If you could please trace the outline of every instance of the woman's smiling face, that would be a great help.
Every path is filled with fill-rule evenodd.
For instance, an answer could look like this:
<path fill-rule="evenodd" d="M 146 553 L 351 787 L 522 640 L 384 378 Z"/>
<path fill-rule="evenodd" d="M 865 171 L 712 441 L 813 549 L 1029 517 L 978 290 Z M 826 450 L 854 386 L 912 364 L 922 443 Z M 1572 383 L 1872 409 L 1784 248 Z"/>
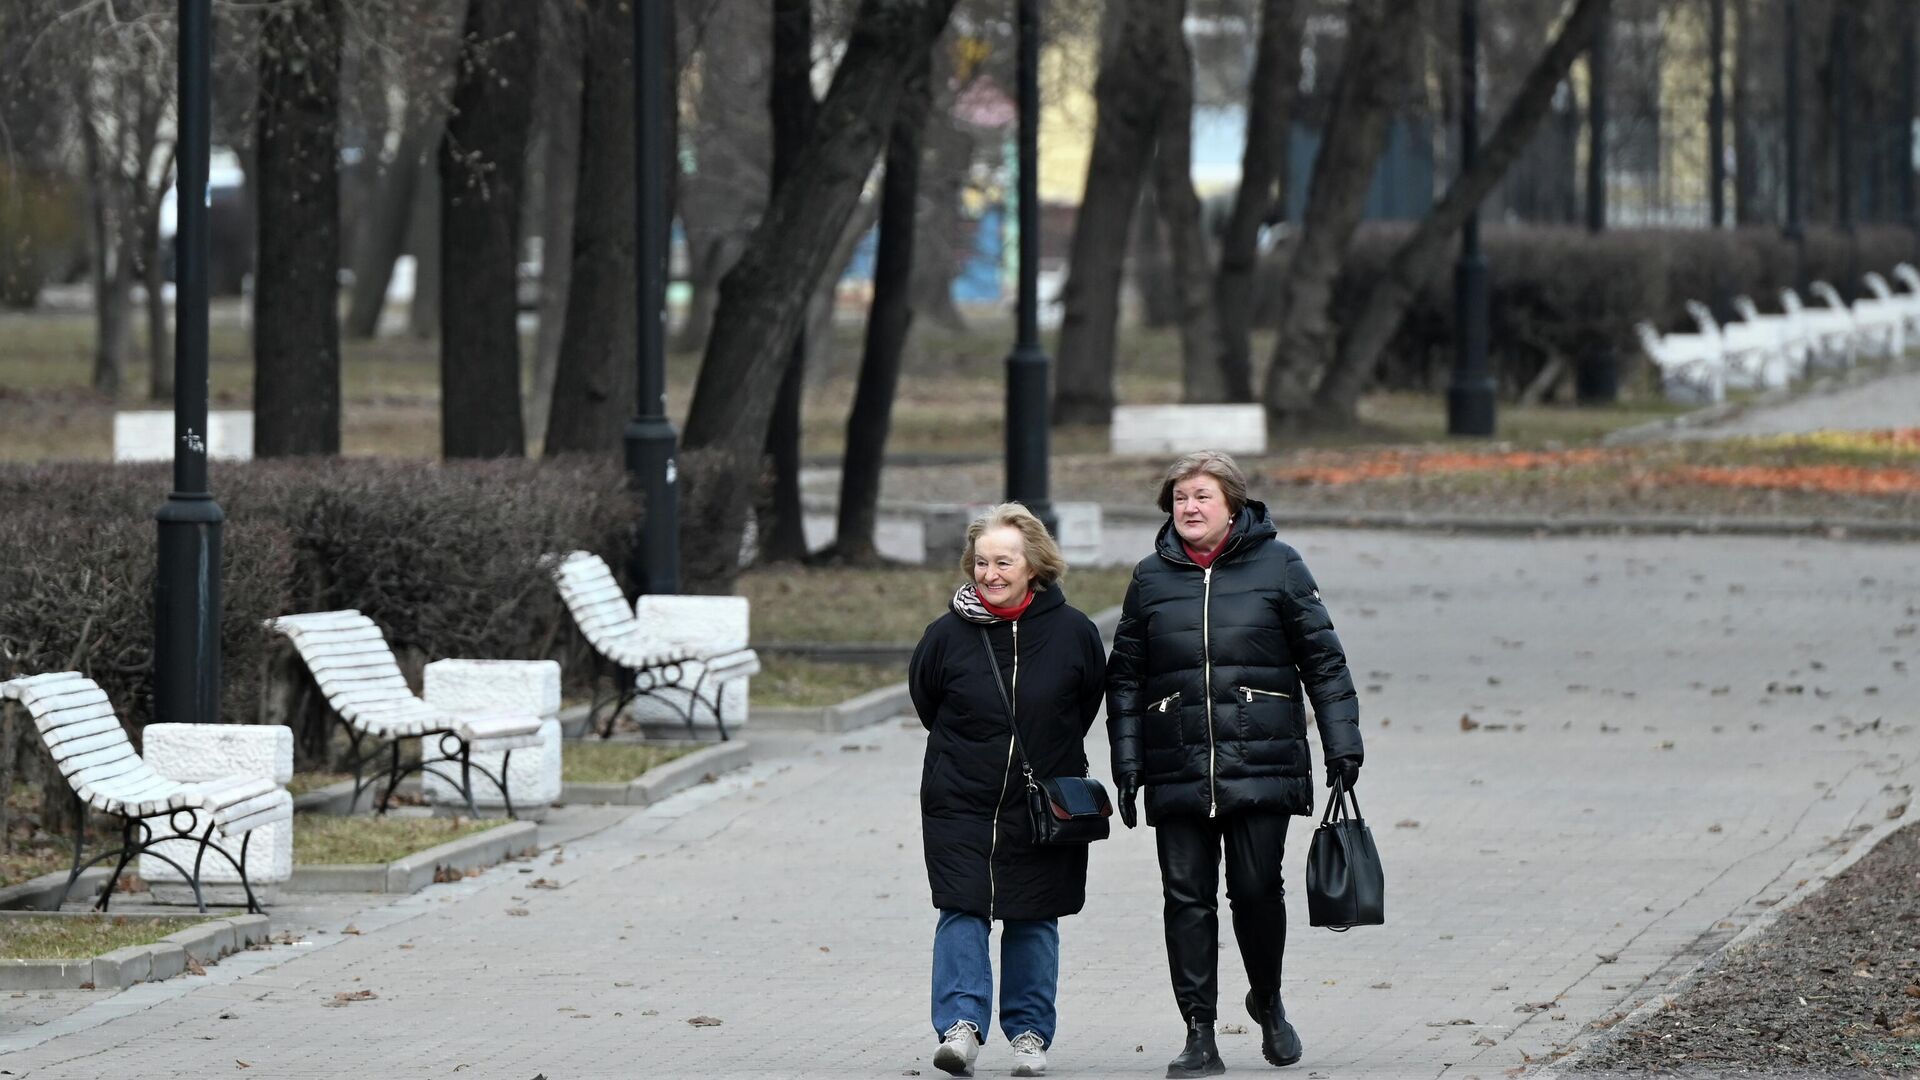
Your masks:
<path fill-rule="evenodd" d="M 1017 527 L 1003 525 L 984 531 L 974 545 L 973 576 L 978 594 L 988 604 L 1002 608 L 1018 606 L 1029 591 L 1032 574 L 1026 558 L 1024 537 Z"/>

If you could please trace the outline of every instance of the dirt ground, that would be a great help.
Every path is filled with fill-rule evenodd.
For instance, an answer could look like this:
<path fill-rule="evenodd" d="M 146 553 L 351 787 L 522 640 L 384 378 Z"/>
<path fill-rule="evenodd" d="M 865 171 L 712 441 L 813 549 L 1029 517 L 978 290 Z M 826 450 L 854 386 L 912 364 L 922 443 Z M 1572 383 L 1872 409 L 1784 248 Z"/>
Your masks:
<path fill-rule="evenodd" d="M 1741 949 L 1719 959 L 1669 1006 L 1639 1026 L 1614 1028 L 1577 1068 L 1581 1075 L 1767 1076 L 1771 1077 L 1920 1076 L 1920 823 L 1892 833 L 1866 856 Z"/>

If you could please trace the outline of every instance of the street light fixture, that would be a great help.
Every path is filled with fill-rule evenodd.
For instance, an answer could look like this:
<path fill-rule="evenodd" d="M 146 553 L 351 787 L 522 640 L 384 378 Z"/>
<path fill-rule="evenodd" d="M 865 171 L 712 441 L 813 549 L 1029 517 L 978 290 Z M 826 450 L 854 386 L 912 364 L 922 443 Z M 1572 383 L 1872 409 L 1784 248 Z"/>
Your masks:
<path fill-rule="evenodd" d="M 643 515 L 630 562 L 631 575 L 641 593 L 668 594 L 679 591 L 678 494 L 677 435 L 665 409 L 665 320 L 671 216 L 667 180 L 676 160 L 670 137 L 674 95 L 669 59 L 672 33 L 668 0 L 642 0 L 634 5 L 635 66 L 637 243 L 637 382 L 636 413 L 623 430 L 625 458 L 630 480 L 643 499 Z"/>
<path fill-rule="evenodd" d="M 1048 494 L 1049 444 L 1049 360 L 1039 340 L 1037 276 L 1040 244 L 1037 177 L 1039 0 L 1018 0 L 1018 259 L 1017 341 L 1007 360 L 1006 451 L 1007 499 L 1023 503 L 1056 535 L 1058 522 Z"/>
<path fill-rule="evenodd" d="M 207 215 L 210 144 L 210 0 L 178 0 L 178 196 L 175 418 L 173 488 L 159 511 L 154 620 L 154 715 L 159 722 L 210 723 L 220 721 L 222 524 L 225 516 L 207 488 L 208 360 L 208 238 Z"/>
<path fill-rule="evenodd" d="M 1480 246 L 1479 216 L 1477 209 L 1469 214 L 1463 226 L 1461 251 L 1455 270 L 1455 370 L 1447 395 L 1448 431 L 1450 435 L 1487 437 L 1495 434 L 1496 386 L 1489 370 L 1487 267 Z M 1460 0 L 1461 149 L 1459 174 L 1464 178 L 1475 167 L 1478 151 L 1477 0 Z"/>

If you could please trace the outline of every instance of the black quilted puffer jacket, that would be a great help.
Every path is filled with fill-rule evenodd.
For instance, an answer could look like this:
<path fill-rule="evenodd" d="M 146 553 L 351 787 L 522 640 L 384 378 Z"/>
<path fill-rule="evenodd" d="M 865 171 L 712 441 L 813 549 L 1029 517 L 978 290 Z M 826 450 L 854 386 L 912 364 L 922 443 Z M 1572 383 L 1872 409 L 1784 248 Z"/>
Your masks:
<path fill-rule="evenodd" d="M 920 789 L 925 861 L 934 906 L 992 918 L 1024 920 L 1055 918 L 1077 913 L 1084 905 L 1088 847 L 1034 845 L 1023 776 L 1013 745 L 1007 710 L 992 682 L 997 676 L 1010 691 L 1019 716 L 1020 733 L 1037 776 L 1087 775 L 1084 739 L 1100 707 L 1105 685 L 1101 636 L 1087 616 L 1068 605 L 1058 584 L 1035 594 L 1032 604 L 1015 623 L 991 617 L 965 589 L 954 608 L 928 627 L 909 664 L 909 688 L 918 716 L 929 731 Z M 992 655 L 981 640 L 983 628 L 992 643 Z"/>
<path fill-rule="evenodd" d="M 1186 554 L 1170 518 L 1157 537 L 1155 552 L 1136 565 L 1108 664 L 1108 722 L 1116 781 L 1131 772 L 1143 776 L 1148 823 L 1171 817 L 1225 815 L 1249 810 L 1311 814 L 1314 786 L 1302 688 L 1313 705 L 1323 751 L 1329 757 L 1362 757 L 1357 700 L 1344 653 L 1312 577 L 1297 551 L 1279 539 L 1265 505 L 1251 500 L 1239 512 L 1224 550 L 1205 571 Z"/>

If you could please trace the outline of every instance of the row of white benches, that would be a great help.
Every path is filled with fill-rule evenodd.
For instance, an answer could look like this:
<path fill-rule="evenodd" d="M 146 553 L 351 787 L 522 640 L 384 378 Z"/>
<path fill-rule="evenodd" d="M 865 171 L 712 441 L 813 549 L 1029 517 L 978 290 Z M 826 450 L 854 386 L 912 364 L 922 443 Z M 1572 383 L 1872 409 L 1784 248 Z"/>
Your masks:
<path fill-rule="evenodd" d="M 1659 370 L 1663 392 L 1669 400 L 1692 404 L 1720 403 L 1729 390 L 1784 388 L 1812 371 L 1845 370 L 1864 357 L 1877 357 L 1892 361 L 1904 357 L 1908 341 L 1920 339 L 1920 271 L 1903 262 L 1893 271 L 1905 289 L 1896 292 L 1877 271 L 1863 275 L 1871 295 L 1848 305 L 1829 282 L 1814 281 L 1809 290 L 1820 302 L 1809 308 L 1791 288 L 1780 290 L 1781 314 L 1762 314 L 1749 296 L 1738 296 L 1732 303 L 1740 318 L 1721 325 L 1703 303 L 1690 300 L 1686 306 L 1698 330 L 1661 335 L 1645 320 L 1635 327 L 1643 350 Z"/>
<path fill-rule="evenodd" d="M 152 856 L 183 877 L 204 912 L 203 874 L 209 854 L 232 869 L 225 880 L 239 880 L 248 910 L 259 911 L 248 868 L 249 848 L 256 830 L 291 820 L 292 800 L 279 781 L 255 776 L 226 776 L 186 783 L 161 774 L 135 751 L 105 691 L 82 672 L 53 672 L 0 681 L 0 704 L 13 700 L 26 707 L 46 748 L 72 789 L 78 822 L 68 892 L 91 865 L 117 860 L 96 907 L 106 909 L 120 875 L 135 856 Z M 267 628 L 289 639 L 348 736 L 356 806 L 362 793 L 380 783 L 378 807 L 384 813 L 400 780 L 415 773 L 440 777 L 475 814 L 475 775 L 497 790 L 509 815 L 514 812 L 508 771 L 513 751 L 540 745 L 544 717 L 522 712 L 448 709 L 413 693 L 380 627 L 357 610 L 290 615 L 268 620 Z M 651 695 L 682 716 L 691 731 L 698 712 L 709 713 L 722 739 L 727 736 L 724 708 L 728 690 L 760 670 L 758 657 L 746 643 L 746 598 L 697 596 L 643 597 L 630 605 L 607 564 L 595 554 L 576 551 L 548 560 L 557 588 L 595 659 L 595 684 L 611 673 L 615 687 L 602 735 L 610 735 L 620 708 L 637 695 Z M 89 810 L 120 819 L 119 847 L 87 857 L 83 838 Z M 717 619 L 728 628 L 722 642 L 670 626 L 676 615 L 695 623 Z M 421 753 L 403 757 L 402 743 L 420 738 Z"/>

